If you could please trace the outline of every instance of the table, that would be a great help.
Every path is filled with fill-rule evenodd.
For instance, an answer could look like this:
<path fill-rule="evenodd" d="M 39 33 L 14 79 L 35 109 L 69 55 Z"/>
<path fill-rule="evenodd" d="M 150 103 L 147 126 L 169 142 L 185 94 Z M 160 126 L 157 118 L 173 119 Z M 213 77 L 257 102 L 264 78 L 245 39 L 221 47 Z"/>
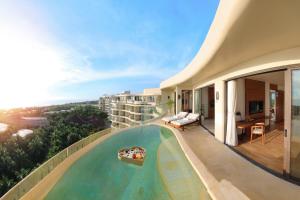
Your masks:
<path fill-rule="evenodd" d="M 241 122 L 237 122 L 236 124 L 237 128 L 242 130 L 242 135 L 246 134 L 248 128 L 249 128 L 255 124 L 254 120 L 253 122 L 239 121 Z"/>

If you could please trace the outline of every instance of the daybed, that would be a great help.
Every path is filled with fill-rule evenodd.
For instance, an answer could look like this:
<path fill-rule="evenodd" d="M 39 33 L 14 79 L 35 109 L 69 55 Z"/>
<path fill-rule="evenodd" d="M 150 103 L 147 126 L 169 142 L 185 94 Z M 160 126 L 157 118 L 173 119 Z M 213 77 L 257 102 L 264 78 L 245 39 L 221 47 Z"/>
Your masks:
<path fill-rule="evenodd" d="M 176 115 L 172 116 L 170 116 L 162 118 L 162 121 L 166 122 L 164 123 L 166 124 L 176 120 L 179 120 L 184 118 L 189 114 L 186 112 L 181 112 Z"/>
<path fill-rule="evenodd" d="M 174 121 L 171 122 L 172 125 L 177 128 L 182 128 L 183 132 L 184 131 L 184 127 L 190 124 L 197 122 L 199 122 L 199 114 L 195 114 L 192 113 L 188 114 L 185 118 Z"/>

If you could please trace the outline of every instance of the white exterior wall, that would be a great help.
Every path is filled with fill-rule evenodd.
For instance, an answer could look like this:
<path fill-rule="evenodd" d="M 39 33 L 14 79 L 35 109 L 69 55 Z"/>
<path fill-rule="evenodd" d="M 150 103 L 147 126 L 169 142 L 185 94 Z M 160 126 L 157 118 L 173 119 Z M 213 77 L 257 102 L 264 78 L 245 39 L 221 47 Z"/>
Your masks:
<path fill-rule="evenodd" d="M 221 80 L 216 80 L 215 85 L 214 83 L 215 91 L 215 130 L 214 135 L 215 133 L 215 138 L 221 142 L 224 142 L 225 136 L 225 122 L 226 124 L 225 117 L 226 96 L 225 93 L 225 81 Z M 219 97 L 217 100 L 217 92 Z"/>
<path fill-rule="evenodd" d="M 173 91 L 168 90 L 164 90 L 162 91 L 161 102 L 162 104 L 166 104 L 168 101 L 168 97 L 170 97 L 170 99 L 174 100 L 173 95 L 174 97 L 173 92 Z"/>
<path fill-rule="evenodd" d="M 177 86 L 175 90 L 176 94 L 176 113 L 177 115 L 180 111 L 181 113 L 182 103 L 182 89 Z M 178 95 L 180 95 L 180 99 L 178 99 Z"/>

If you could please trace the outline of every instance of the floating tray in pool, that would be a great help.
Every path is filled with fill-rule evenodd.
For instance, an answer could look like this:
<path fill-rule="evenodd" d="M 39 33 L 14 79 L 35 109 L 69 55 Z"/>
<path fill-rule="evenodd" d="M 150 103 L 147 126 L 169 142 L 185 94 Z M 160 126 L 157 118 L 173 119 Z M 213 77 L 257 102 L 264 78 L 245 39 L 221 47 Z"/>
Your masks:
<path fill-rule="evenodd" d="M 146 157 L 146 150 L 144 148 L 136 146 L 130 148 L 126 148 L 119 150 L 118 154 L 118 158 L 119 160 L 138 165 L 143 165 L 145 157 Z"/>

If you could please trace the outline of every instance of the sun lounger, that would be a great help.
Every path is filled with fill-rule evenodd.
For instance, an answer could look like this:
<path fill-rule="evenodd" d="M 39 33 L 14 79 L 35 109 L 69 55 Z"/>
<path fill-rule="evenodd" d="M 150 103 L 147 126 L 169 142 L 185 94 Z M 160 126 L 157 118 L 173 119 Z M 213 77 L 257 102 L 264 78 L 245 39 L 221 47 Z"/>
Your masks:
<path fill-rule="evenodd" d="M 193 114 L 191 113 L 189 114 L 184 118 L 174 121 L 171 122 L 172 125 L 177 128 L 182 128 L 183 131 L 185 129 L 183 128 L 187 125 L 197 122 L 199 122 L 199 114 Z"/>
<path fill-rule="evenodd" d="M 169 123 L 173 121 L 182 119 L 188 115 L 188 113 L 186 112 L 181 112 L 176 115 L 162 118 L 162 121 L 166 122 L 165 123 L 165 124 Z"/>

